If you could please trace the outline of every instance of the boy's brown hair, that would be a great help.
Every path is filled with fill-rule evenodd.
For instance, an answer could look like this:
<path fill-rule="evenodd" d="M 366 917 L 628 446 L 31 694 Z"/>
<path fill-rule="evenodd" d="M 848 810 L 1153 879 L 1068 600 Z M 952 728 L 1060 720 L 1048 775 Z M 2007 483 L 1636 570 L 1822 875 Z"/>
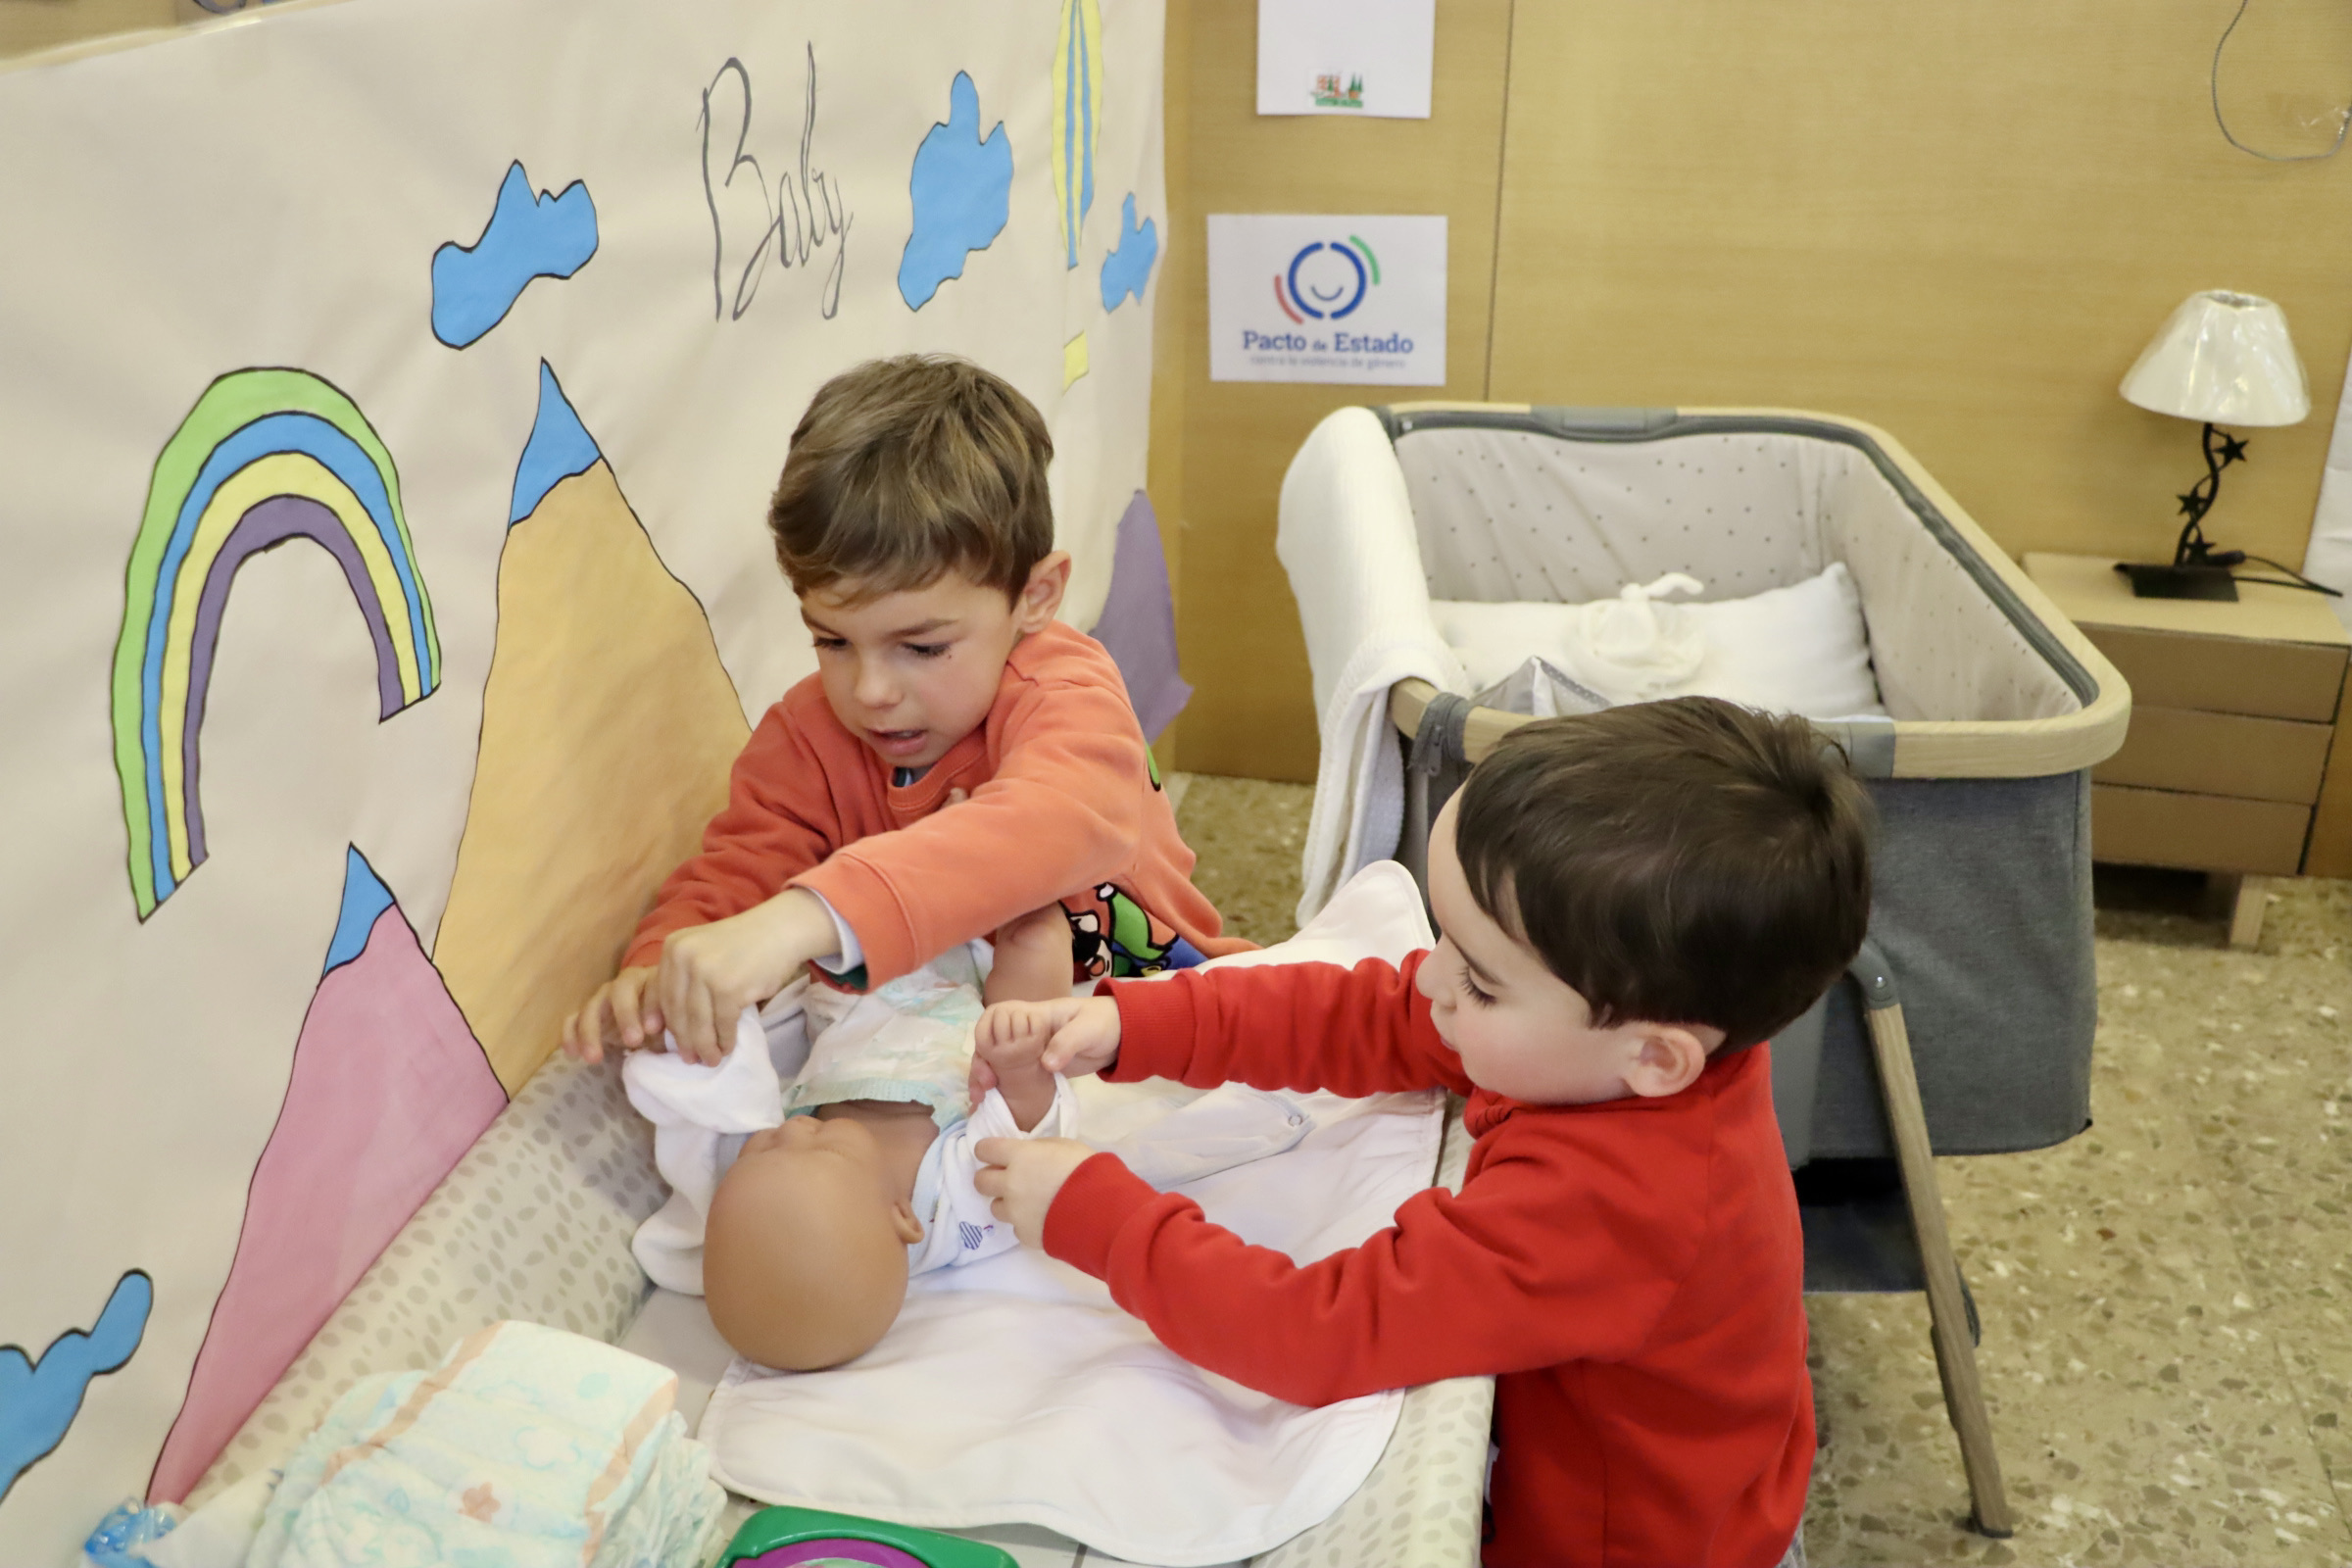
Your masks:
<path fill-rule="evenodd" d="M 1715 1026 L 1733 1050 L 1768 1038 L 1807 1009 L 1848 965 L 1865 936 L 1870 908 L 1872 804 L 1840 753 L 1799 717 L 1764 715 L 1723 701 L 1693 696 L 1530 723 L 1511 732 L 1467 778 L 1456 816 L 1455 849 L 1475 902 L 1588 1002 L 1597 1028 L 1632 1020 Z"/>
<path fill-rule="evenodd" d="M 780 565 L 798 595 L 854 582 L 857 602 L 927 586 L 952 570 L 1016 598 L 1037 563 L 1053 550 L 1054 524 L 1046 476 L 1054 443 L 1033 404 L 1003 379 L 959 358 L 911 355 L 866 362 L 825 382 L 796 427 L 768 515 Z"/>

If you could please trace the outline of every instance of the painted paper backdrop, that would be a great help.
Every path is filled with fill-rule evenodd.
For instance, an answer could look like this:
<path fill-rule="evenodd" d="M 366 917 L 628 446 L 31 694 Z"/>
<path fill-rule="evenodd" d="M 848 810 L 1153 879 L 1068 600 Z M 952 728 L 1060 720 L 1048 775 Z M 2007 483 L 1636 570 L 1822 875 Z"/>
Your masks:
<path fill-rule="evenodd" d="M 1089 627 L 1106 600 L 1117 527 L 1144 482 L 1152 299 L 1161 236 L 1158 0 L 346 0 L 0 78 L 0 913 L 7 1034 L 0 1138 L 0 1561 L 61 1561 L 116 1498 L 182 1494 L 355 1278 L 552 1047 L 557 1019 L 609 971 L 655 882 L 692 846 L 752 718 L 814 664 L 761 524 L 792 423 L 823 378 L 866 357 L 914 350 L 958 352 L 1009 377 L 1049 416 L 1060 541 L 1077 556 L 1068 620 Z"/>

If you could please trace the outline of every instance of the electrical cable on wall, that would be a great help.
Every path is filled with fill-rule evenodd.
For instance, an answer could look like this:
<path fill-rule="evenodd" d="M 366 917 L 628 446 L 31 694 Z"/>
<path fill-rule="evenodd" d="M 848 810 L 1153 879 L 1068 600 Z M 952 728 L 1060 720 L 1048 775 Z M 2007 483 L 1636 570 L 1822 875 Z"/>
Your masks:
<path fill-rule="evenodd" d="M 2298 155 L 2279 155 L 2264 152 L 2243 143 L 2230 131 L 2221 107 L 2219 92 L 2219 70 L 2223 52 L 2230 37 L 2249 7 L 2251 0 L 2240 0 L 2237 10 L 2216 45 L 2210 72 L 2210 91 L 2214 117 L 2223 136 L 2233 147 L 2251 156 L 2271 162 L 2293 162 L 2322 161 L 2333 156 L 2344 147 L 2348 131 L 2352 131 L 2352 103 L 2336 111 L 2337 126 L 2331 146 L 2324 152 Z"/>

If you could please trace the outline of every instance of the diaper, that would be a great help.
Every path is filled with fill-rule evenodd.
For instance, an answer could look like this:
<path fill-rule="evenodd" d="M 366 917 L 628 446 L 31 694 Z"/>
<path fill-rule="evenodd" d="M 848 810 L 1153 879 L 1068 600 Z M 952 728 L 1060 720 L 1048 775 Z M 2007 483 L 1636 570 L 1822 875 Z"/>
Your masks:
<path fill-rule="evenodd" d="M 603 1344 L 537 1324 L 509 1321 L 478 1330 L 432 1369 L 376 1375 L 352 1387 L 288 1461 L 245 1560 L 253 1568 L 314 1568 L 352 1563 L 435 1563 L 506 1568 L 687 1568 L 710 1559 L 721 1532 L 725 1495 L 709 1475 L 709 1456 L 673 1407 L 678 1379 L 668 1369 Z"/>
<path fill-rule="evenodd" d="M 972 1108 L 967 1085 L 974 1032 L 983 1008 L 981 986 L 987 971 L 988 949 L 977 943 L 951 950 L 920 969 L 858 995 L 811 983 L 804 1000 L 811 1041 L 808 1057 L 783 1095 L 784 1115 L 808 1114 L 826 1104 L 857 1099 L 925 1103 L 941 1130 L 961 1121 Z"/>

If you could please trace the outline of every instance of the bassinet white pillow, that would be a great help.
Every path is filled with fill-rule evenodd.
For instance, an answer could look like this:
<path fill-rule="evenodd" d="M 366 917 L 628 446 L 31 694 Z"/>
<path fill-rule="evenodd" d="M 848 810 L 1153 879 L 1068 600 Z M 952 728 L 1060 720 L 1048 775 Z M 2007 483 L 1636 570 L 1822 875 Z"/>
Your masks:
<path fill-rule="evenodd" d="M 1432 600 L 1431 609 L 1438 633 L 1459 658 L 1473 691 L 1483 691 L 1506 679 L 1533 656 L 1556 665 L 1563 662 L 1563 652 L 1575 633 L 1577 606 L 1533 602 L 1481 603 Z"/>
<path fill-rule="evenodd" d="M 1748 598 L 1689 607 L 1708 643 L 1708 655 L 1688 689 L 1691 694 L 1716 696 L 1752 707 L 1824 719 L 1886 715 L 1875 678 L 1861 601 L 1845 564 L 1837 562 L 1817 577 Z"/>
<path fill-rule="evenodd" d="M 1824 719 L 1886 715 L 1874 676 L 1860 597 L 1844 564 L 1838 562 L 1814 578 L 1743 599 L 1701 604 L 1660 606 L 1697 625 L 1708 649 L 1697 670 L 1668 695 L 1713 695 L 1750 707 Z M 1438 633 L 1458 655 L 1475 690 L 1502 680 L 1533 655 L 1572 668 L 1580 664 L 1572 650 L 1581 632 L 1580 607 L 1553 604 L 1432 601 Z M 1613 700 L 1627 700 L 1632 693 L 1602 692 Z"/>

